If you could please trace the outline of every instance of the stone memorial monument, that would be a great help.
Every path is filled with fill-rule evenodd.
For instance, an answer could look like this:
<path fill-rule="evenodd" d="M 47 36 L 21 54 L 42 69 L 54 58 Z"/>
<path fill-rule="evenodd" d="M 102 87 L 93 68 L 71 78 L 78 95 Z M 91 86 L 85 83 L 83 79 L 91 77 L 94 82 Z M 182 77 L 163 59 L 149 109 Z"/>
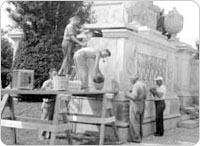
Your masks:
<path fill-rule="evenodd" d="M 111 52 L 111 57 L 104 59 L 104 61 L 100 62 L 100 68 L 105 77 L 105 84 L 104 89 L 109 90 L 113 90 L 114 82 L 119 88 L 119 92 L 112 101 L 114 103 L 114 107 L 120 138 L 123 141 L 127 141 L 128 134 L 129 102 L 124 96 L 124 91 L 130 90 L 131 86 L 130 85 L 129 77 L 137 75 L 146 82 L 149 88 L 155 86 L 155 82 L 153 79 L 158 76 L 162 76 L 164 79 L 164 83 L 167 87 L 166 108 L 164 113 L 165 125 L 165 129 L 175 128 L 180 115 L 179 109 L 180 107 L 179 97 L 177 95 L 177 88 L 182 88 L 182 82 L 189 84 L 190 80 L 189 67 L 184 73 L 180 72 L 185 68 L 181 68 L 183 63 L 180 59 L 183 54 L 188 56 L 188 58 L 185 62 L 185 66 L 190 65 L 189 55 L 194 51 L 187 46 L 186 47 L 187 53 L 182 54 L 183 46 L 179 44 L 183 44 L 176 38 L 176 34 L 182 30 L 183 24 L 183 18 L 175 8 L 166 15 L 165 14 L 164 28 L 171 34 L 173 39 L 169 39 L 156 30 L 157 18 L 160 12 L 160 8 L 154 5 L 152 1 L 147 2 L 143 1 L 128 1 L 124 2 L 114 1 L 96 1 L 93 6 L 94 15 L 97 23 L 86 25 L 86 28 L 91 29 L 98 29 L 102 31 L 104 37 L 92 38 L 90 41 L 90 47 L 99 48 L 108 48 Z M 149 94 L 147 101 L 143 126 L 143 131 L 144 135 L 148 135 L 154 133 L 155 123 L 155 111 L 154 102 Z M 79 108 L 79 113 L 89 112 L 87 114 L 98 114 L 98 105 L 101 104 L 97 99 L 92 101 L 84 100 L 86 101 L 81 101 L 82 109 Z M 107 128 L 107 137 L 111 137 L 112 131 Z M 81 102 L 79 101 L 73 101 L 76 103 Z M 171 23 L 170 21 L 173 21 L 177 23 Z M 95 130 L 95 126 L 91 129 Z M 183 77 L 179 74 L 184 74 Z"/>

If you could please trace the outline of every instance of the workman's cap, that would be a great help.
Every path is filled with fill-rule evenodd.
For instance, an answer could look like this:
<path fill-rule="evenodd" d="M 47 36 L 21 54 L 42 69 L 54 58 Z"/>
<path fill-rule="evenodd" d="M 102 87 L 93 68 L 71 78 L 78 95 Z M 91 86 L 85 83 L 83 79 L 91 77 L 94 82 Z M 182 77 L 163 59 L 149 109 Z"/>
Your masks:
<path fill-rule="evenodd" d="M 163 77 L 159 76 L 154 79 L 155 81 L 159 80 L 163 81 Z"/>

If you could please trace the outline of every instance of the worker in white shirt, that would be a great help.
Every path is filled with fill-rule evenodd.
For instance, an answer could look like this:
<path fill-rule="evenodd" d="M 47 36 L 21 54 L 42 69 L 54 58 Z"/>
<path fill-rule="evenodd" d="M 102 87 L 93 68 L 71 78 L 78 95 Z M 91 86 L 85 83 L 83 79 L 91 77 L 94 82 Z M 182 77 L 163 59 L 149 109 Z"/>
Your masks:
<path fill-rule="evenodd" d="M 41 116 L 41 120 L 51 120 L 53 119 L 53 115 L 55 103 L 55 95 L 47 95 L 44 99 L 43 97 L 43 102 L 41 106 L 42 113 Z M 49 79 L 44 82 L 41 88 L 43 90 L 52 90 L 53 88 L 53 77 L 57 75 L 57 70 L 54 68 L 53 68 L 49 70 Z M 46 139 L 50 138 L 50 132 L 44 131 L 40 131 L 39 134 L 39 139 Z"/>
<path fill-rule="evenodd" d="M 163 115 L 165 108 L 166 104 L 165 106 L 165 102 L 164 99 L 165 101 L 166 92 L 166 88 L 163 84 L 163 77 L 159 76 L 153 80 L 157 81 L 156 82 L 156 83 L 158 86 L 159 87 L 150 89 L 150 91 L 155 99 L 156 116 L 156 133 L 155 131 L 154 136 L 163 136 L 164 134 L 164 122 Z"/>
<path fill-rule="evenodd" d="M 140 143 L 142 140 L 143 135 L 142 130 L 142 126 L 144 114 L 145 108 L 145 99 L 146 101 L 148 91 L 147 88 L 146 84 L 142 81 L 137 78 L 136 76 L 131 78 L 131 82 L 133 86 L 131 92 L 126 92 L 125 95 L 128 99 L 130 99 L 129 119 L 129 136 L 130 134 L 128 141 L 138 143 Z"/>

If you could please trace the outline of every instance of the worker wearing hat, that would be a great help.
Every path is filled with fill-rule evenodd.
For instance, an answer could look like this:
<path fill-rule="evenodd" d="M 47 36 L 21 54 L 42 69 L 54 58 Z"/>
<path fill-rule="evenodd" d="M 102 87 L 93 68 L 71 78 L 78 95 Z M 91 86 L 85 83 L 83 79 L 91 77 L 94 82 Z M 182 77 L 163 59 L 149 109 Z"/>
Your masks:
<path fill-rule="evenodd" d="M 153 80 L 155 80 L 157 85 L 159 86 L 155 88 L 151 88 L 150 91 L 155 99 L 156 116 L 156 132 L 153 134 L 156 136 L 163 136 L 164 134 L 164 122 L 163 115 L 165 108 L 165 101 L 164 101 L 166 94 L 166 88 L 163 84 L 163 77 L 159 76 L 158 77 Z"/>

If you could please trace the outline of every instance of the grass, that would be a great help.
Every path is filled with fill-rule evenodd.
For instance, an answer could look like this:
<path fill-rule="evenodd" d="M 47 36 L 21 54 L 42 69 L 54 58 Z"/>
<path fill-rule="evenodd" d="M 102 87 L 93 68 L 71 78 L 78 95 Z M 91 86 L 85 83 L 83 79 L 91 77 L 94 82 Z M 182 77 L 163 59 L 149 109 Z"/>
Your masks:
<path fill-rule="evenodd" d="M 34 118 L 40 119 L 41 113 L 41 102 L 22 102 L 14 101 L 15 116 L 29 117 Z M 21 129 L 16 129 L 17 135 L 17 144 L 22 145 L 47 145 L 49 144 L 49 140 L 48 139 L 42 140 L 41 141 L 38 137 L 39 130 Z M 4 144 L 8 145 L 12 145 L 11 132 L 10 128 L 2 127 L 1 128 L 1 139 Z M 98 141 L 97 136 L 95 140 L 90 138 L 90 140 L 87 136 L 83 136 L 86 138 L 84 139 L 77 138 L 82 135 L 80 133 L 78 137 L 77 135 L 74 139 L 73 137 L 73 144 L 77 144 L 76 145 L 80 144 L 84 144 L 91 145 L 98 144 Z M 56 144 L 60 145 L 64 145 L 68 144 L 68 141 L 65 133 L 58 133 L 57 139 L 56 140 Z M 2 116 L 6 116 L 10 113 L 9 112 L 8 108 L 5 108 L 5 110 Z"/>
<path fill-rule="evenodd" d="M 151 144 L 156 145 L 154 144 L 160 145 L 158 144 L 173 145 L 180 145 L 180 143 L 188 142 L 191 143 L 196 143 L 199 139 L 199 128 L 190 129 L 180 128 L 176 128 L 171 130 L 165 131 L 165 133 L 164 137 L 155 137 L 152 135 L 143 138 L 143 139 L 142 143 L 147 144 Z M 14 101 L 15 114 L 16 116 L 29 117 L 36 118 L 40 119 L 41 111 L 41 102 L 22 102 Z M 16 129 L 17 133 L 17 144 L 22 145 L 47 145 L 49 144 L 49 140 L 39 140 L 38 137 L 38 130 L 18 129 Z M 5 127 L 1 127 L 1 139 L 3 143 L 7 145 L 11 145 L 13 144 L 10 136 L 11 134 L 11 130 L 10 129 Z M 91 145 L 98 144 L 98 139 L 88 140 L 87 138 L 83 140 L 77 137 L 73 139 L 73 144 L 80 145 L 78 144 L 84 145 L 82 144 Z M 65 133 L 59 133 L 56 142 L 56 144 L 61 145 L 67 145 L 68 143 Z M 9 111 L 7 108 L 6 108 L 3 114 L 3 117 L 7 115 L 8 115 Z M 107 141 L 108 144 L 111 141 Z"/>

